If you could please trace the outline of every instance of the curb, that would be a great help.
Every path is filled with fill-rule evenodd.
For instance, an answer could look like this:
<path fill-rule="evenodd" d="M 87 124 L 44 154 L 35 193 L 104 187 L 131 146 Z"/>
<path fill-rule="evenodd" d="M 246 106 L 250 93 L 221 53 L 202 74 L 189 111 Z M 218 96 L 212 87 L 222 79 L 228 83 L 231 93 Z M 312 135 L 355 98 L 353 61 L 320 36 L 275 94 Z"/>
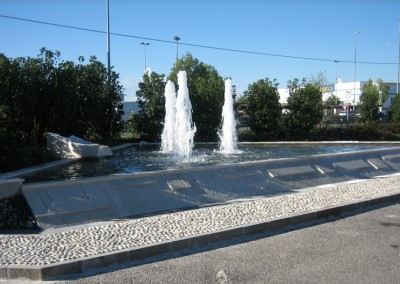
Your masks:
<path fill-rule="evenodd" d="M 45 265 L 16 265 L 0 266 L 0 279 L 13 280 L 20 278 L 24 278 L 32 280 L 42 280 L 55 279 L 60 276 L 70 274 L 80 274 L 95 269 L 103 268 L 117 264 L 140 260 L 159 255 L 208 245 L 219 242 L 262 233 L 268 233 L 278 231 L 293 226 L 317 221 L 331 217 L 335 217 L 361 209 L 380 204 L 400 200 L 400 193 L 391 195 L 379 197 L 373 199 L 361 201 L 304 213 L 242 226 L 238 227 L 234 227 L 205 234 L 201 234 L 177 239 L 171 241 L 163 242 L 121 250 L 84 258 L 79 258 L 53 264 Z"/>

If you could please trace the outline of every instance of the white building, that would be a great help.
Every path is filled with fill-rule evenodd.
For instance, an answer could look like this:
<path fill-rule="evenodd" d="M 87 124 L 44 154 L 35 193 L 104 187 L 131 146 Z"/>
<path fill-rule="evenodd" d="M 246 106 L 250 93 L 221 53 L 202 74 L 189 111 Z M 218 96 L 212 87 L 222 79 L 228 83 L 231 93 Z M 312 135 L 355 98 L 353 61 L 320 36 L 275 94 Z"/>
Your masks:
<path fill-rule="evenodd" d="M 353 110 L 355 104 L 355 109 L 360 103 L 360 98 L 364 84 L 365 84 L 369 81 L 365 81 L 351 82 L 345 83 L 340 80 L 335 84 L 324 86 L 322 92 L 323 102 L 333 95 L 339 99 L 337 104 L 342 106 L 343 110 L 346 110 L 348 106 L 350 110 Z M 392 82 L 384 82 L 384 85 L 389 87 L 389 94 L 387 99 L 384 103 L 382 107 L 382 112 L 386 113 L 389 109 L 392 102 L 396 94 L 397 83 Z M 278 89 L 280 97 L 280 101 L 281 105 L 286 105 L 289 94 L 289 89 Z"/>
<path fill-rule="evenodd" d="M 389 94 L 387 99 L 384 103 L 382 107 L 382 112 L 386 113 L 389 109 L 392 104 L 394 97 L 396 96 L 398 87 L 397 88 L 397 83 L 393 82 L 385 82 L 384 84 L 389 87 Z"/>
<path fill-rule="evenodd" d="M 323 101 L 325 101 L 332 95 L 336 96 L 339 100 L 338 104 L 340 104 L 343 106 L 351 106 L 352 109 L 354 105 L 360 105 L 360 97 L 364 83 L 365 82 L 354 82 L 344 83 L 339 80 L 336 84 L 329 85 L 324 87 L 322 97 L 323 95 Z"/>
<path fill-rule="evenodd" d="M 140 109 L 138 105 L 138 102 L 134 101 L 124 101 L 123 104 L 123 110 L 124 114 L 122 116 L 123 121 L 128 121 L 130 117 L 132 112 L 133 112 L 137 113 Z"/>

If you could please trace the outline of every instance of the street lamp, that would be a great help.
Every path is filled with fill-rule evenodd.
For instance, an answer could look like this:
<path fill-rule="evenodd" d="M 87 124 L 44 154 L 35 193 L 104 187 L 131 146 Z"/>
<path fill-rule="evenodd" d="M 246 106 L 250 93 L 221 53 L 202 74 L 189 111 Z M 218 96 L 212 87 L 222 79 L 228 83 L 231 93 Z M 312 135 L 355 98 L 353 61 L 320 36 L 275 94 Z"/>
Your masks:
<path fill-rule="evenodd" d="M 108 80 L 110 80 L 111 69 L 110 56 L 110 26 L 109 9 L 109 0 L 106 0 L 106 19 L 107 37 L 107 68 Z"/>
<path fill-rule="evenodd" d="M 179 35 L 177 35 L 173 38 L 176 42 L 176 62 L 178 62 L 178 42 L 181 38 L 180 39 Z"/>
<path fill-rule="evenodd" d="M 399 23 L 399 27 L 398 44 L 398 53 L 399 51 L 398 58 L 398 68 L 397 72 L 398 70 L 397 79 L 397 87 L 396 91 L 398 92 L 396 92 L 398 95 L 399 91 L 399 87 L 400 73 L 400 20 Z"/>
<path fill-rule="evenodd" d="M 355 34 L 355 41 L 354 58 L 354 91 L 354 102 L 353 111 L 355 111 L 356 100 L 356 96 L 355 92 L 356 88 L 356 69 L 357 55 L 356 57 L 357 51 L 357 36 L 361 33 L 360 31 L 356 31 Z"/>
<path fill-rule="evenodd" d="M 338 101 L 337 92 L 338 76 L 337 73 L 338 73 L 337 69 L 337 65 L 339 62 L 339 60 L 335 60 L 334 62 L 336 63 L 336 74 L 335 89 L 336 103 L 338 106 L 338 102 L 337 99 Z"/>
<path fill-rule="evenodd" d="M 146 54 L 146 46 L 151 45 L 147 42 L 145 43 L 143 42 L 140 44 L 144 46 L 144 52 L 145 58 L 144 56 L 145 60 L 145 66 L 144 71 L 145 73 L 147 69 Z"/>

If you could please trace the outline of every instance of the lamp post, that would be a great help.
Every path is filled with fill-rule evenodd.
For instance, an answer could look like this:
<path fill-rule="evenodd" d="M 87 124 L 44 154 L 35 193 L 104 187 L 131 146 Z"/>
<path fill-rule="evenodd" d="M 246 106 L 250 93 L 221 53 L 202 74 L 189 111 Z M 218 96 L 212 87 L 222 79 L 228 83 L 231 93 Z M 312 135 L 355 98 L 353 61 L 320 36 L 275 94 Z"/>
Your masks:
<path fill-rule="evenodd" d="M 109 10 L 109 0 L 106 0 L 106 18 L 107 36 L 107 68 L 108 80 L 110 80 L 111 67 L 110 58 L 110 27 Z"/>
<path fill-rule="evenodd" d="M 398 50 L 399 48 L 398 53 L 399 51 L 398 58 L 398 68 L 397 72 L 398 70 L 397 79 L 397 95 L 399 92 L 399 88 L 400 72 L 400 20 L 399 23 L 399 33 L 398 37 L 399 35 L 398 42 Z"/>
<path fill-rule="evenodd" d="M 336 73 L 335 88 L 336 104 L 337 106 L 338 104 L 337 90 L 338 78 L 338 74 L 337 76 L 338 72 L 337 69 L 337 65 L 339 62 L 339 60 L 335 60 L 334 62 L 336 63 Z"/>
<path fill-rule="evenodd" d="M 140 44 L 144 46 L 144 71 L 146 74 L 147 67 L 147 65 L 146 56 L 147 58 L 146 53 L 146 47 L 149 45 L 151 45 L 147 42 L 145 43 L 143 42 Z"/>
<path fill-rule="evenodd" d="M 179 35 L 177 35 L 173 38 L 176 42 L 176 62 L 178 62 L 178 42 L 181 38 L 180 39 Z"/>
<path fill-rule="evenodd" d="M 354 58 L 354 91 L 354 102 L 353 111 L 355 111 L 356 100 L 356 96 L 355 92 L 356 88 L 356 72 L 357 56 L 357 36 L 361 33 L 360 31 L 356 31 L 355 34 L 355 41 Z"/>

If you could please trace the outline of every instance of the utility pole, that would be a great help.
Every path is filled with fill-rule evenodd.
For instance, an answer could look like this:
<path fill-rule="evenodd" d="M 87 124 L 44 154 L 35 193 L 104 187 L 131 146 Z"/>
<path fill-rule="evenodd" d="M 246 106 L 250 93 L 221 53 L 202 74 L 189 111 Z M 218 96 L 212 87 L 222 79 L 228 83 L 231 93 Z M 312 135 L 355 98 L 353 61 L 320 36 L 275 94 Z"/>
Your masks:
<path fill-rule="evenodd" d="M 338 105 L 337 89 L 338 80 L 338 76 L 337 65 L 339 62 L 339 60 L 335 60 L 334 62 L 336 63 L 336 73 L 335 88 L 335 93 L 336 101 L 336 105 Z M 335 111 L 336 113 L 336 110 Z"/>
<path fill-rule="evenodd" d="M 399 51 L 398 58 L 398 68 L 397 83 L 397 94 L 399 94 L 399 86 L 400 70 L 400 20 L 399 22 L 399 31 L 398 46 Z"/>
<path fill-rule="evenodd" d="M 178 57 L 179 59 L 178 54 L 178 42 L 181 38 L 180 39 L 179 35 L 177 35 L 173 38 L 176 42 L 176 62 L 178 62 Z"/>
<path fill-rule="evenodd" d="M 147 57 L 146 52 L 146 47 L 150 45 L 151 44 L 147 42 L 145 43 L 143 42 L 140 44 L 144 46 L 144 65 L 145 63 L 144 68 L 144 70 L 145 74 L 147 70 L 147 66 L 146 57 Z"/>
<path fill-rule="evenodd" d="M 109 11 L 109 0 L 106 0 L 106 10 L 107 34 L 107 60 L 108 80 L 110 80 L 111 76 L 111 71 L 110 54 L 110 28 Z"/>
<path fill-rule="evenodd" d="M 355 111 L 356 101 L 356 92 L 355 94 L 356 86 L 356 74 L 357 56 L 357 37 L 360 33 L 360 31 L 356 31 L 355 34 L 355 41 L 354 58 L 354 90 L 354 101 L 353 112 Z"/>

